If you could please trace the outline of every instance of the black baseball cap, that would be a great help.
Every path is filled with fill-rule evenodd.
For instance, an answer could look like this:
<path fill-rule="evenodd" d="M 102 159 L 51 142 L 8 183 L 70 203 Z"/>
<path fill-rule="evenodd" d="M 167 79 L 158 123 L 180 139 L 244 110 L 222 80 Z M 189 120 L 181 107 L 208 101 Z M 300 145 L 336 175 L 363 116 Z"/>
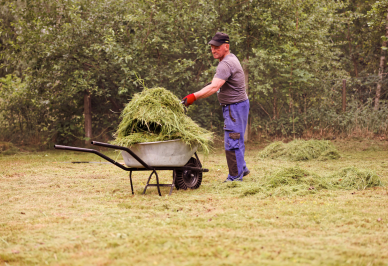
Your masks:
<path fill-rule="evenodd" d="M 221 32 L 217 32 L 215 35 L 208 44 L 211 45 L 219 46 L 225 43 L 229 44 L 229 36 L 226 34 Z"/>

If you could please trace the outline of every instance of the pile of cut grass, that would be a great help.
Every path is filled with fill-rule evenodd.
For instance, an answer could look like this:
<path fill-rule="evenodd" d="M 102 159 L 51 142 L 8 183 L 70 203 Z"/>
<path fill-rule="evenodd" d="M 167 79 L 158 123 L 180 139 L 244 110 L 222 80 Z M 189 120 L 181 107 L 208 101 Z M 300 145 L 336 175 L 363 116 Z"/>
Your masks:
<path fill-rule="evenodd" d="M 269 145 L 259 153 L 257 157 L 262 159 L 267 158 L 275 159 L 280 158 L 289 160 L 294 161 L 303 161 L 315 159 L 322 160 L 337 159 L 341 157 L 337 150 L 334 146 L 330 141 L 322 140 L 295 140 L 288 143 L 284 143 L 280 141 L 273 143 Z"/>
<path fill-rule="evenodd" d="M 267 176 L 262 180 L 257 185 L 261 187 L 261 191 L 258 193 L 263 193 L 264 195 L 279 196 L 284 196 L 297 195 L 301 196 L 309 194 L 313 194 L 323 189 L 330 189 L 330 185 L 326 179 L 321 177 L 315 173 L 307 171 L 297 166 L 293 167 L 283 168 Z M 243 191 L 242 196 L 252 195 L 252 188 L 250 188 L 246 191 Z"/>
<path fill-rule="evenodd" d="M 353 167 L 345 168 L 330 176 L 319 176 L 318 174 L 304 170 L 298 166 L 293 167 L 282 168 L 269 175 L 267 175 L 256 182 L 231 182 L 221 185 L 220 189 L 233 189 L 235 193 L 245 196 L 260 194 L 264 197 L 273 196 L 293 196 L 291 195 L 303 196 L 309 194 L 314 194 L 322 190 L 364 190 L 368 188 L 382 186 L 384 185 L 379 176 L 374 171 L 367 169 L 360 169 Z"/>
<path fill-rule="evenodd" d="M 348 190 L 351 189 L 363 190 L 367 188 L 372 187 L 383 186 L 382 182 L 380 178 L 374 171 L 367 169 L 359 169 L 355 167 L 350 167 L 339 170 L 340 171 L 328 177 L 328 179 L 333 187 L 335 187 Z"/>
<path fill-rule="evenodd" d="M 198 125 L 189 117 L 185 115 L 185 111 L 180 99 L 176 97 L 173 93 L 163 88 L 158 88 L 148 89 L 146 88 L 140 93 L 135 94 L 133 98 L 126 106 L 121 114 L 122 120 L 115 135 L 116 139 L 112 143 L 123 146 L 130 146 L 137 143 L 147 142 L 162 141 L 180 139 L 190 146 L 201 146 L 205 153 L 209 153 L 210 144 L 212 137 L 212 133 L 202 128 Z"/>
<path fill-rule="evenodd" d="M 291 187 L 300 187 L 303 189 L 307 189 L 311 190 L 316 189 L 325 189 L 329 188 L 326 180 L 315 173 L 309 172 L 297 166 L 293 167 L 280 169 L 271 175 L 265 178 L 265 183 L 268 188 Z"/>

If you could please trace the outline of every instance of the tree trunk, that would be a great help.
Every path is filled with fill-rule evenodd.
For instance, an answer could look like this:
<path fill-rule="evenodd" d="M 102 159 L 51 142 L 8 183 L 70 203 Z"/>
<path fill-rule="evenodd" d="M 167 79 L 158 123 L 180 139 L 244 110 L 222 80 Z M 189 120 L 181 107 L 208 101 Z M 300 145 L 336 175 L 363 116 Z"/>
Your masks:
<path fill-rule="evenodd" d="M 350 57 L 352 60 L 354 67 L 355 74 L 356 78 L 358 77 L 358 73 L 357 64 L 356 58 L 352 51 L 352 43 L 351 45 L 352 38 L 350 36 L 350 24 L 348 21 L 348 33 L 347 37 L 348 41 L 349 51 Z"/>
<path fill-rule="evenodd" d="M 84 95 L 84 116 L 85 122 L 84 126 L 85 132 L 85 143 L 86 145 L 90 143 L 90 139 L 92 138 L 92 122 L 91 103 L 91 96 L 89 91 L 85 90 Z"/>
<path fill-rule="evenodd" d="M 273 118 L 275 121 L 278 117 L 277 99 L 277 90 L 274 86 L 273 91 L 273 96 L 274 94 L 273 99 Z"/>
<path fill-rule="evenodd" d="M 386 53 L 385 49 L 387 49 L 387 41 L 386 38 L 383 42 L 381 52 L 380 62 L 379 69 L 379 80 L 377 84 L 376 92 L 375 103 L 374 109 L 377 110 L 379 109 L 379 101 L 381 94 L 382 83 L 384 74 L 384 70 Z M 385 37 L 388 38 L 388 12 L 387 10 L 386 25 L 386 30 Z"/>
<path fill-rule="evenodd" d="M 306 121 L 307 111 L 307 94 L 303 94 L 304 102 L 304 120 L 306 126 L 307 124 L 307 119 Z"/>
<path fill-rule="evenodd" d="M 248 94 L 248 84 L 249 78 L 248 80 L 249 72 L 248 65 L 249 59 L 247 58 L 246 57 L 243 61 L 243 68 L 245 79 L 245 88 L 247 96 Z M 246 127 L 246 128 L 244 136 L 244 142 L 248 141 L 249 136 L 248 132 L 249 128 L 248 125 L 248 121 Z"/>

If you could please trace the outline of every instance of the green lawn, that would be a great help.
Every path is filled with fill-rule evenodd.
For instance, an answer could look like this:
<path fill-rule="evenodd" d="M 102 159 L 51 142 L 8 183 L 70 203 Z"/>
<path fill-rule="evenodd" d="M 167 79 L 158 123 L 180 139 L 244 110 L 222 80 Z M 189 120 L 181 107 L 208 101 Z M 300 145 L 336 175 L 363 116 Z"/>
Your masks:
<path fill-rule="evenodd" d="M 243 192 L 283 167 L 296 166 L 323 176 L 329 175 L 349 166 L 374 170 L 388 185 L 388 150 L 383 142 L 334 142 L 343 158 L 333 161 L 319 161 L 295 162 L 276 160 L 258 160 L 254 157 L 263 145 L 249 144 L 245 155 L 251 172 L 242 183 L 222 184 L 228 171 L 222 149 L 217 149 L 206 157 L 200 154 L 203 165 L 211 171 L 204 174 L 203 182 L 199 190 L 175 191 L 169 197 L 167 187 L 162 190 L 163 197 L 159 197 L 155 188 L 149 188 L 146 195 L 141 194 L 149 173 L 134 173 L 135 196 L 131 195 L 128 173 L 110 164 L 70 164 L 61 162 L 78 161 L 103 161 L 95 155 L 63 151 L 53 151 L 19 154 L 0 157 L 0 265 L 296 265 L 388 265 L 388 187 L 379 187 L 362 190 L 331 190 L 309 191 L 303 196 L 295 194 L 276 196 L 260 193 L 246 196 Z M 172 172 L 164 172 L 161 177 L 166 182 L 172 179 Z M 118 156 L 112 152 L 104 152 L 113 157 Z"/>

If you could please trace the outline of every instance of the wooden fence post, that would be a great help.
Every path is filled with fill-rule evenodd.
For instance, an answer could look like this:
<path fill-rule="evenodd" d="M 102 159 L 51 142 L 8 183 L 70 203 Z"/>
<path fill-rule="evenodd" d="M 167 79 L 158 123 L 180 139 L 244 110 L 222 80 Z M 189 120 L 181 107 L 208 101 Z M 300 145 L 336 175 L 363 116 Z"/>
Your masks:
<path fill-rule="evenodd" d="M 91 102 L 91 95 L 89 91 L 85 89 L 84 94 L 84 117 L 85 141 L 85 145 L 89 145 L 90 144 L 90 140 L 92 137 L 92 121 Z"/>
<path fill-rule="evenodd" d="M 342 95 L 342 111 L 345 112 L 346 112 L 346 79 L 343 79 Z"/>

